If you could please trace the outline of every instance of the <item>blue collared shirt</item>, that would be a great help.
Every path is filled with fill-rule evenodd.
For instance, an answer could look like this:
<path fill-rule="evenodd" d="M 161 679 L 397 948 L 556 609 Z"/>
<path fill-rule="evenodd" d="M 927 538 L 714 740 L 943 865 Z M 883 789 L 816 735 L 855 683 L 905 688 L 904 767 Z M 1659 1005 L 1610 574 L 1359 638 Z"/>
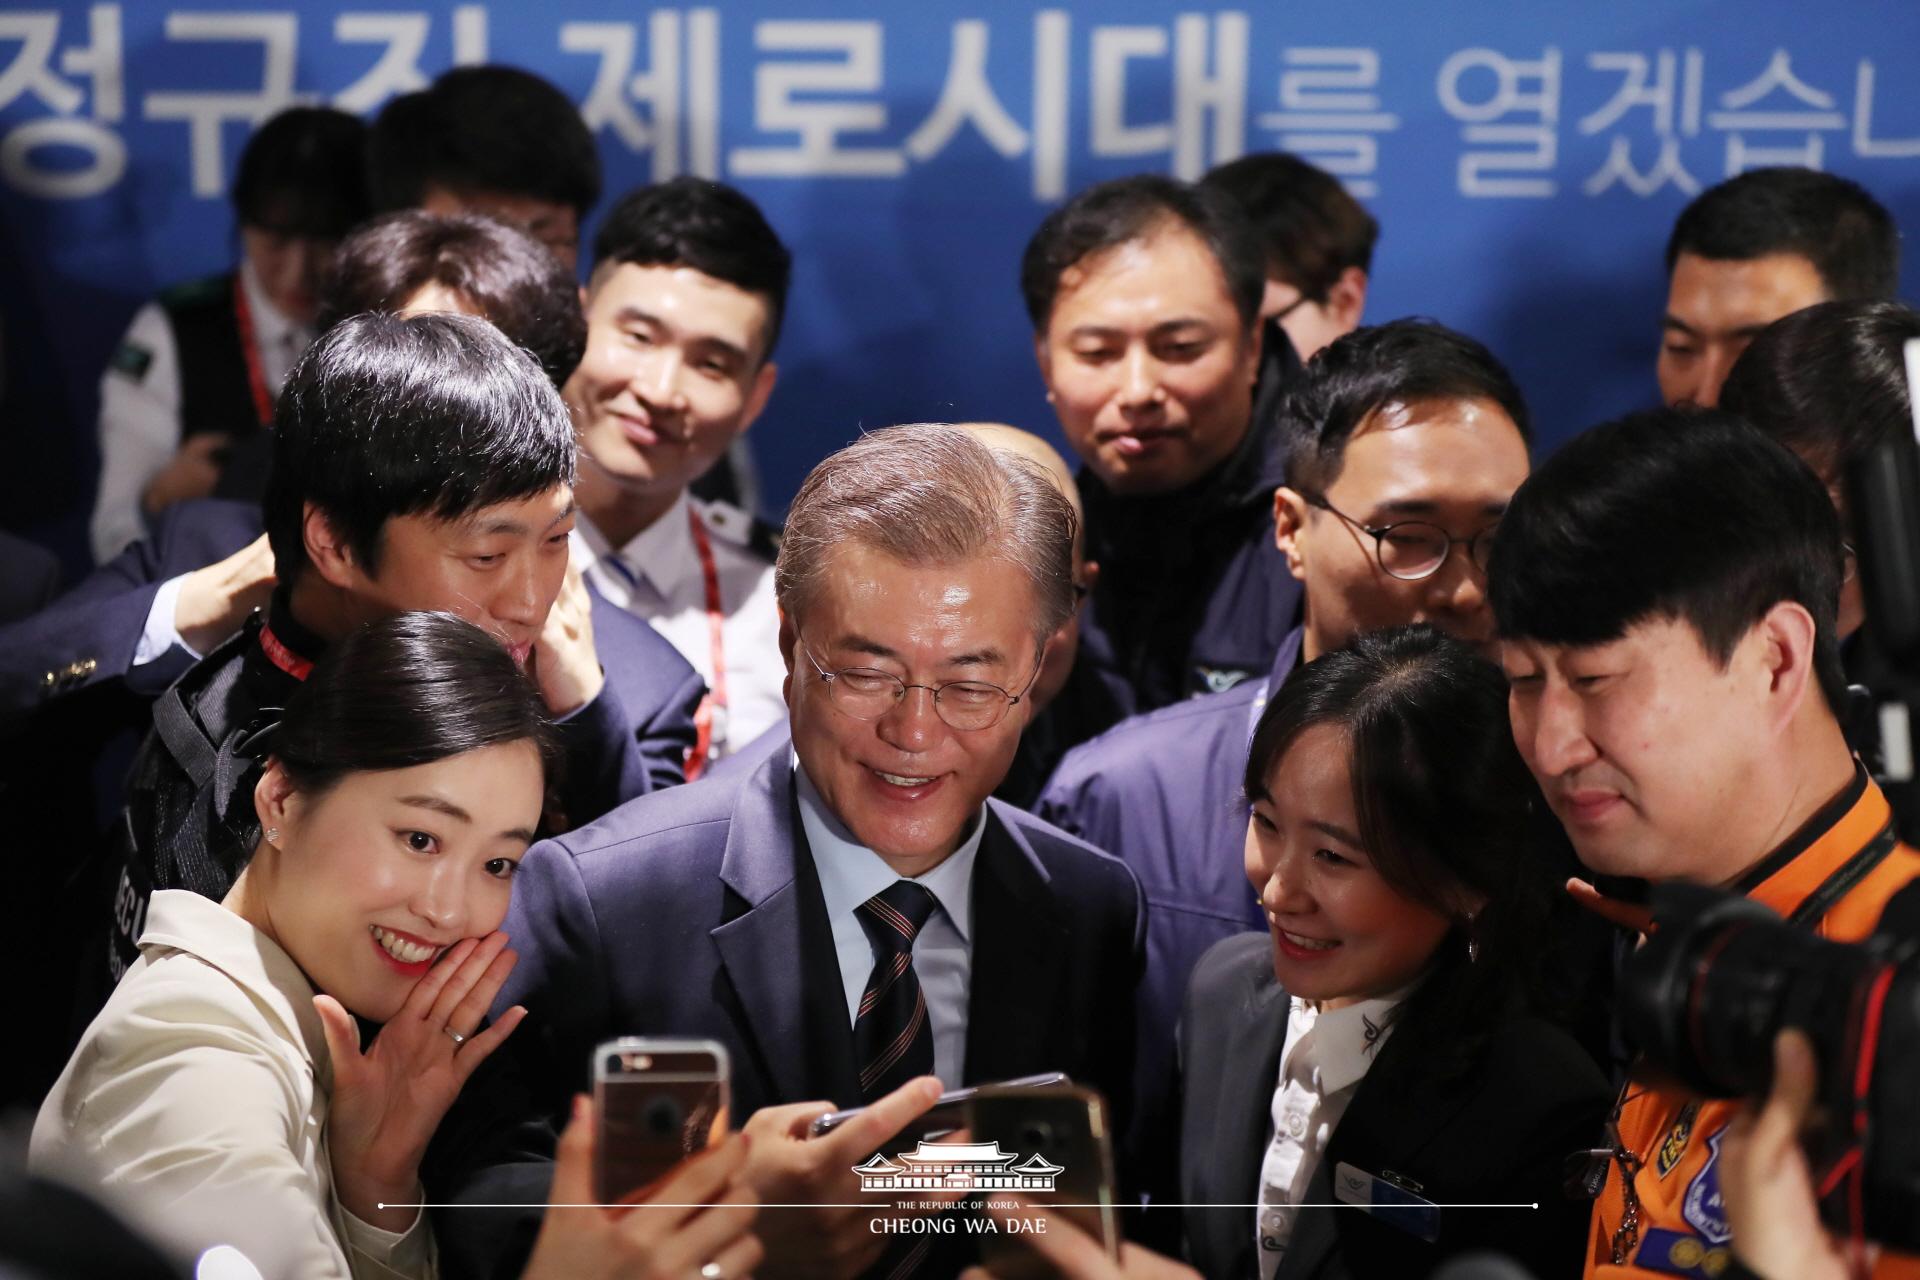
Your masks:
<path fill-rule="evenodd" d="M 934 1047 L 935 1072 L 948 1089 L 960 1087 L 964 1070 L 971 963 L 971 875 L 986 823 L 984 808 L 958 849 L 934 869 L 915 879 L 935 897 L 938 907 L 916 937 L 913 948 L 914 970 L 925 995 Z M 861 844 L 830 811 L 797 761 L 794 767 L 801 822 L 816 867 L 833 935 L 851 1027 L 874 964 L 873 950 L 856 914 L 860 905 L 901 878 L 882 858 Z"/>

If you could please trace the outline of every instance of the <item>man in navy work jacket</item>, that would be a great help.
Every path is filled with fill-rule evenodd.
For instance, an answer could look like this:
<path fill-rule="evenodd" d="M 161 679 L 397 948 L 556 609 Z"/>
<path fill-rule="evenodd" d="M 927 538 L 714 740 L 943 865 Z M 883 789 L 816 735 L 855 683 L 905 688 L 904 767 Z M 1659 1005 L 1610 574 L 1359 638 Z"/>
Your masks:
<path fill-rule="evenodd" d="M 990 797 L 1015 753 L 1044 644 L 1073 610 L 1071 507 L 1038 467 L 949 426 L 909 426 L 874 432 L 827 459 L 810 475 L 791 508 L 777 568 L 792 745 L 749 772 L 705 780 L 631 803 L 593 825 L 536 846 L 522 863 L 506 925 L 520 961 L 495 1006 L 529 1009 L 494 1078 L 483 1071 L 442 1128 L 429 1200 L 480 1204 L 544 1202 L 555 1116 L 585 1083 L 593 1046 L 618 1034 L 712 1037 L 730 1054 L 733 1116 L 747 1119 L 754 1184 L 766 1204 L 822 1206 L 763 1213 L 768 1273 L 857 1274 L 879 1258 L 889 1239 L 832 1206 L 859 1198 L 849 1164 L 821 1161 L 806 1125 L 825 1110 L 873 1102 L 928 1074 L 950 1087 L 1060 1070 L 1124 1105 L 1130 1086 L 1132 999 L 1143 930 L 1138 886 L 1123 864 Z M 534 1214 L 448 1212 L 435 1225 L 449 1273 L 513 1274 L 535 1227 Z M 502 1113 L 517 1107 L 527 1121 L 508 1133 Z"/>
<path fill-rule="evenodd" d="M 1121 718 L 1259 677 L 1296 618 L 1300 590 L 1274 547 L 1272 494 L 1281 479 L 1277 416 L 1279 402 L 1301 365 L 1280 326 L 1260 323 L 1265 257 L 1258 234 L 1234 199 L 1215 189 L 1141 175 L 1093 186 L 1047 217 L 1026 248 L 1020 275 L 1039 366 L 1066 439 L 1084 464 L 1078 478 L 1086 514 L 1087 557 L 1102 565 L 1083 628 L 1080 663 L 1102 678 L 1112 697 L 1112 715 L 1092 723 L 1055 725 L 1076 744 Z"/>
<path fill-rule="evenodd" d="M 1271 494 L 1279 556 L 1304 589 L 1303 623 L 1283 640 L 1265 677 L 1129 720 L 1067 755 L 1036 806 L 1037 814 L 1122 858 L 1139 876 L 1150 906 L 1146 967 L 1139 1003 L 1138 1118 L 1147 1131 L 1166 1119 L 1174 1027 L 1194 963 L 1221 937 L 1265 926 L 1242 865 L 1249 813 L 1239 787 L 1251 732 L 1268 692 L 1295 669 L 1367 630 L 1426 621 L 1482 647 L 1494 636 L 1485 594 L 1484 552 L 1509 497 L 1528 474 L 1529 419 L 1519 390 L 1498 360 L 1476 341 L 1430 322 L 1402 321 L 1355 331 L 1334 341 L 1313 359 L 1283 411 L 1288 482 Z"/>

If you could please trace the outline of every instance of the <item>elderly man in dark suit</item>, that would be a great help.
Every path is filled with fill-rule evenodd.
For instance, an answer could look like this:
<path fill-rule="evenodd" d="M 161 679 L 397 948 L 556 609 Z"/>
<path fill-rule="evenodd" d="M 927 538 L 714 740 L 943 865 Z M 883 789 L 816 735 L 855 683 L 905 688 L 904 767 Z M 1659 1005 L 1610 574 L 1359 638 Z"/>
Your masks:
<path fill-rule="evenodd" d="M 429 1200 L 540 1203 L 549 1175 L 524 1161 L 568 1093 L 582 1087 L 594 1043 L 621 1034 L 712 1037 L 731 1055 L 734 1115 L 747 1116 L 756 1186 L 766 1203 L 821 1205 L 762 1214 L 771 1273 L 854 1275 L 874 1263 L 889 1240 L 870 1231 L 867 1214 L 833 1208 L 858 1199 L 858 1180 L 804 1134 L 820 1112 L 875 1101 L 928 1074 L 953 1087 L 1057 1069 L 1124 1102 L 1130 1069 L 1132 988 L 1141 962 L 1142 906 L 1136 881 L 1121 863 L 990 797 L 1014 758 L 1044 643 L 1073 609 L 1071 507 L 1039 468 L 948 426 L 908 426 L 872 433 L 820 464 L 793 503 L 777 569 L 793 750 L 770 754 L 757 769 L 637 800 L 585 829 L 536 847 L 522 864 L 507 928 L 521 959 L 497 1007 L 523 1004 L 531 1014 L 516 1038 L 523 1096 L 544 1114 L 502 1145 L 498 1093 L 474 1089 L 443 1131 L 443 1167 L 456 1166 Z M 482 1257 L 484 1271 L 512 1274 L 498 1213 L 450 1213 L 437 1226 L 451 1273 Z"/>

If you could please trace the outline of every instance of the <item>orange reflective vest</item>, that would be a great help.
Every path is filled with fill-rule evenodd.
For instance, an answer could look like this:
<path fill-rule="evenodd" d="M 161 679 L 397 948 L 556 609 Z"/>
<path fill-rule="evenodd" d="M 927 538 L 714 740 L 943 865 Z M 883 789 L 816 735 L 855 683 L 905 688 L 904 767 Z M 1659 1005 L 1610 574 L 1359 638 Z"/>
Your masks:
<path fill-rule="evenodd" d="M 1718 1158 L 1722 1133 L 1741 1105 L 1738 1101 L 1697 1098 L 1677 1089 L 1652 1089 L 1630 1082 L 1618 1121 L 1621 1143 L 1639 1165 L 1633 1184 L 1640 1206 L 1638 1231 L 1620 1239 L 1621 1262 L 1613 1260 L 1625 1208 L 1619 1159 L 1611 1162 L 1592 1220 L 1584 1275 L 1591 1280 L 1684 1276 L 1711 1280 L 1728 1266 L 1730 1233 L 1719 1191 Z M 1741 881 L 1747 895 L 1788 918 L 1836 875 L 1844 883 L 1844 869 L 1887 829 L 1892 813 L 1884 796 L 1862 771 L 1848 788 Z M 1843 942 L 1859 941 L 1871 934 L 1889 898 L 1920 874 L 1920 851 L 1897 841 L 1889 852 L 1806 926 L 1822 937 Z M 1876 1280 L 1920 1280 L 1920 1258 L 1883 1254 L 1873 1271 Z"/>

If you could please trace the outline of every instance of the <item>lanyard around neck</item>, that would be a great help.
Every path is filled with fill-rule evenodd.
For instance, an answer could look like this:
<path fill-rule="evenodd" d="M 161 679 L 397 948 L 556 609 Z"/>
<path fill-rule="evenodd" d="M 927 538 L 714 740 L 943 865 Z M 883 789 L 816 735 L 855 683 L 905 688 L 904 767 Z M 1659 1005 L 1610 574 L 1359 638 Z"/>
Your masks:
<path fill-rule="evenodd" d="M 236 272 L 234 277 L 233 302 L 240 343 L 247 374 L 250 392 L 258 422 L 263 429 L 270 427 L 273 419 L 274 399 L 267 387 L 258 348 L 254 323 L 241 272 Z"/>
<path fill-rule="evenodd" d="M 693 504 L 689 502 L 687 508 L 691 534 L 702 572 L 710 651 L 711 687 L 695 712 L 696 743 L 686 760 L 687 781 L 693 781 L 702 773 L 712 757 L 714 739 L 725 734 L 728 701 L 724 635 L 725 616 L 717 570 L 709 535 Z"/>

